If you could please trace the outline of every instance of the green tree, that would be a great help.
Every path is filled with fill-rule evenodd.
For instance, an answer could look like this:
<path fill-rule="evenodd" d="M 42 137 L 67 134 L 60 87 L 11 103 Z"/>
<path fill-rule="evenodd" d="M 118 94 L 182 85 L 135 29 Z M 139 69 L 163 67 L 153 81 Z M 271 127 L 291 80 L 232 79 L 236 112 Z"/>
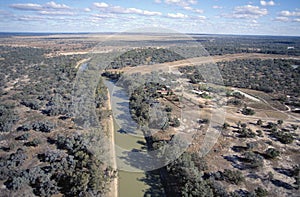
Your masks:
<path fill-rule="evenodd" d="M 179 127 L 180 126 L 180 122 L 178 118 L 174 118 L 173 121 L 173 126 L 175 127 Z"/>
<path fill-rule="evenodd" d="M 223 173 L 222 171 L 222 175 L 223 179 L 229 182 L 237 185 L 241 183 L 243 180 L 244 182 L 244 178 L 242 174 L 239 170 L 233 171 L 234 170 L 225 169 Z"/>
<path fill-rule="evenodd" d="M 257 197 L 263 197 L 268 196 L 268 192 L 265 188 L 264 190 L 263 188 L 259 186 L 259 188 L 258 186 L 255 190 L 255 193 Z"/>
<path fill-rule="evenodd" d="M 18 119 L 18 117 L 13 110 L 13 107 L 11 107 L 7 105 L 0 105 L 0 132 L 7 132 L 11 130 L 14 124 Z"/>
<path fill-rule="evenodd" d="M 227 130 L 230 125 L 226 122 L 225 122 L 222 127 L 223 129 Z"/>
<path fill-rule="evenodd" d="M 256 124 L 260 126 L 263 124 L 261 123 L 263 123 L 261 119 L 259 119 L 259 121 L 258 119 Z"/>
<path fill-rule="evenodd" d="M 279 156 L 280 154 L 281 153 L 277 150 L 273 148 L 270 148 L 266 150 L 265 155 L 269 158 L 273 159 Z"/>
<path fill-rule="evenodd" d="M 278 125 L 282 125 L 283 124 L 283 120 L 278 120 L 277 123 Z"/>

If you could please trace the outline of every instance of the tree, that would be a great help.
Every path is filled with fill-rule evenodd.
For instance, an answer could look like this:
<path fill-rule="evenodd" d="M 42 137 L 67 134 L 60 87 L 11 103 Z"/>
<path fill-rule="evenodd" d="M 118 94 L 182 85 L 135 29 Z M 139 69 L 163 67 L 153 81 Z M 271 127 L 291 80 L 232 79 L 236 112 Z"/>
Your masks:
<path fill-rule="evenodd" d="M 38 131 L 49 133 L 50 132 L 53 130 L 55 126 L 53 122 L 47 121 L 39 121 L 41 122 L 37 122 L 32 125 L 33 130 Z"/>
<path fill-rule="evenodd" d="M 256 112 L 252 109 L 245 106 L 242 110 L 242 114 L 245 115 L 254 115 L 255 113 Z"/>
<path fill-rule="evenodd" d="M 170 106 L 168 106 L 165 108 L 166 112 L 172 112 L 173 108 Z"/>
<path fill-rule="evenodd" d="M 242 123 L 240 122 L 242 121 L 239 121 L 236 123 L 238 128 L 240 128 Z"/>
<path fill-rule="evenodd" d="M 11 177 L 13 178 L 9 178 L 7 182 L 6 180 L 6 184 L 5 182 L 7 188 L 12 190 L 16 190 L 14 191 L 22 189 L 27 183 L 26 179 L 25 179 L 22 177 Z"/>
<path fill-rule="evenodd" d="M 225 122 L 222 127 L 223 129 L 227 130 L 230 125 L 226 122 Z"/>
<path fill-rule="evenodd" d="M 36 138 L 35 137 L 32 141 L 24 143 L 25 146 L 31 146 L 36 147 L 40 144 L 40 140 Z"/>
<path fill-rule="evenodd" d="M 243 155 L 242 160 L 246 162 L 248 167 L 251 168 L 255 168 L 262 167 L 263 165 L 263 157 L 251 151 L 247 152 L 246 151 Z"/>
<path fill-rule="evenodd" d="M 256 130 L 257 134 L 259 137 L 263 137 L 262 131 L 260 130 Z"/>
<path fill-rule="evenodd" d="M 246 128 L 247 126 L 247 124 L 246 123 L 242 123 L 239 125 L 243 128 Z"/>
<path fill-rule="evenodd" d="M 278 139 L 281 143 L 285 144 L 289 144 L 293 142 L 294 138 L 292 134 L 291 133 L 287 133 L 282 131 L 277 131 L 279 132 L 273 132 L 274 137 Z"/>
<path fill-rule="evenodd" d="M 165 131 L 166 130 L 169 128 L 169 121 L 168 120 L 164 122 L 161 129 Z"/>
<path fill-rule="evenodd" d="M 246 138 L 253 138 L 257 135 L 249 128 L 244 128 L 244 127 L 240 129 L 239 128 L 238 133 L 240 133 L 239 137 Z"/>
<path fill-rule="evenodd" d="M 269 158 L 273 159 L 279 156 L 280 154 L 281 153 L 277 150 L 273 148 L 270 148 L 266 150 L 265 155 Z"/>
<path fill-rule="evenodd" d="M 175 127 L 179 127 L 180 126 L 180 122 L 178 118 L 174 118 L 173 121 L 173 126 Z"/>
<path fill-rule="evenodd" d="M 237 185 L 243 181 L 244 181 L 244 178 L 242 174 L 239 170 L 233 171 L 234 170 L 225 169 L 224 172 L 221 173 L 222 177 L 222 179 L 223 179 L 229 182 Z"/>
<path fill-rule="evenodd" d="M 274 179 L 274 175 L 270 170 L 267 175 L 267 177 L 268 181 L 272 181 Z"/>
<path fill-rule="evenodd" d="M 259 121 L 258 119 L 256 124 L 260 126 L 263 124 L 261 123 L 263 123 L 261 119 L 259 119 Z"/>
<path fill-rule="evenodd" d="M 262 188 L 263 187 L 258 186 L 260 187 L 258 187 L 255 189 L 255 193 L 257 197 L 264 197 L 268 195 L 268 191 L 267 190 Z"/>
<path fill-rule="evenodd" d="M 277 123 L 278 125 L 282 125 L 283 124 L 283 120 L 278 120 Z"/>
<path fill-rule="evenodd" d="M 17 140 L 28 140 L 29 136 L 30 136 L 29 133 L 25 133 L 15 138 Z"/>
<path fill-rule="evenodd" d="M 297 125 L 293 124 L 290 126 L 294 129 L 292 130 L 296 130 L 300 127 Z"/>
<path fill-rule="evenodd" d="M 39 101 L 38 100 L 30 99 L 29 100 L 25 100 L 21 101 L 21 104 L 25 106 L 31 108 L 29 109 L 38 110 L 41 106 L 41 105 Z"/>
<path fill-rule="evenodd" d="M 13 110 L 13 108 L 7 105 L 1 105 L 0 103 L 0 132 L 6 132 L 10 131 L 15 122 L 18 120 L 18 117 Z"/>
<path fill-rule="evenodd" d="M 298 164 L 299 165 L 294 165 L 291 170 L 291 176 L 295 178 L 295 183 L 293 184 L 296 184 L 296 187 L 299 191 L 300 185 L 300 165 Z"/>

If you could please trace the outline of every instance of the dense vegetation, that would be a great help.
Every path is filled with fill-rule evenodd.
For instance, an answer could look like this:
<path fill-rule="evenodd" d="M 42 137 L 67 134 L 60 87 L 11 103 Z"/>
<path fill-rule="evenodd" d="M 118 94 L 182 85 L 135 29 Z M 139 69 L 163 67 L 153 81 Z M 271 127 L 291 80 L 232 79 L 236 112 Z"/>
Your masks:
<path fill-rule="evenodd" d="M 116 68 L 121 68 L 127 66 L 149 65 L 153 64 L 176 61 L 184 58 L 174 52 L 167 49 L 159 48 L 138 48 L 140 49 L 136 49 L 130 50 L 124 53 L 117 58 L 111 63 L 111 67 L 115 69 Z"/>
<path fill-rule="evenodd" d="M 253 52 L 257 53 L 272 54 L 291 55 L 295 55 L 300 56 L 300 41 L 299 37 L 285 37 L 263 36 L 233 36 L 235 35 L 227 36 L 211 36 L 207 35 L 205 36 L 192 36 L 199 42 L 200 42 L 211 55 L 233 54 L 236 53 L 253 53 Z M 293 47 L 295 48 L 288 48 Z"/>
<path fill-rule="evenodd" d="M 169 106 L 164 105 L 159 103 L 159 98 L 176 99 L 176 97 L 170 89 L 163 85 L 149 82 L 144 85 L 145 86 L 141 86 L 134 91 L 130 98 L 130 111 L 131 115 L 135 121 L 139 124 L 143 126 L 147 126 L 148 128 L 159 129 L 165 130 L 168 129 L 169 125 L 176 127 L 180 126 L 180 122 L 177 117 L 173 117 L 171 113 L 173 109 Z"/>
<path fill-rule="evenodd" d="M 1 56 L 5 61 L 0 61 L 0 91 L 1 95 L 0 104 L 0 131 L 5 132 L 1 137 L 0 164 L 0 183 L 7 187 L 1 190 L 2 194 L 9 196 L 22 194 L 26 196 L 50 196 L 61 193 L 65 196 L 101 196 L 110 189 L 106 186 L 116 174 L 104 159 L 104 154 L 101 159 L 92 146 L 96 141 L 95 147 L 104 151 L 107 145 L 101 140 L 105 140 L 101 126 L 91 133 L 86 133 L 75 125 L 73 121 L 72 100 L 73 83 L 77 72 L 74 65 L 83 57 L 74 55 L 68 56 L 44 57 L 48 50 L 25 47 L 6 47 L 0 46 Z M 100 109 L 107 98 L 107 91 L 101 80 L 95 90 L 95 107 L 100 120 L 104 114 Z"/>
<path fill-rule="evenodd" d="M 291 65 L 296 65 L 300 62 L 292 60 L 269 60 L 249 59 L 244 60 L 238 60 L 227 62 L 218 62 L 217 65 L 221 73 L 223 79 L 224 85 L 242 88 L 247 88 L 256 90 L 260 90 L 269 93 L 282 93 L 296 96 L 300 96 L 300 83 L 298 79 L 300 78 L 300 67 L 295 68 Z M 192 83 L 204 82 L 201 72 L 201 66 L 195 69 L 195 67 L 187 66 L 189 67 L 180 68 L 181 72 L 185 73 Z"/>

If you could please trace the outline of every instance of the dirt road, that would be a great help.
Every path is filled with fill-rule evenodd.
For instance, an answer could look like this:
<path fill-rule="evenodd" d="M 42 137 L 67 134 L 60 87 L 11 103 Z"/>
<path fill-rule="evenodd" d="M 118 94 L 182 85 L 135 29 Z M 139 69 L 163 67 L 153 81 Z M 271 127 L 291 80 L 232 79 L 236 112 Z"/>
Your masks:
<path fill-rule="evenodd" d="M 293 59 L 300 60 L 300 57 L 282 55 L 266 54 L 256 53 L 240 53 L 236 54 L 230 54 L 214 56 L 202 57 L 190 58 L 188 59 L 171 62 L 163 63 L 161 64 L 145 65 L 134 67 L 125 67 L 121 69 L 112 69 L 107 71 L 118 71 L 128 73 L 128 74 L 133 73 L 141 72 L 142 73 L 149 73 L 153 71 L 159 71 L 161 70 L 166 72 L 170 70 L 169 69 L 181 67 L 190 65 L 190 66 L 210 63 L 214 63 L 224 61 L 233 61 L 239 59 L 264 59 L 262 60 L 269 59 Z"/>

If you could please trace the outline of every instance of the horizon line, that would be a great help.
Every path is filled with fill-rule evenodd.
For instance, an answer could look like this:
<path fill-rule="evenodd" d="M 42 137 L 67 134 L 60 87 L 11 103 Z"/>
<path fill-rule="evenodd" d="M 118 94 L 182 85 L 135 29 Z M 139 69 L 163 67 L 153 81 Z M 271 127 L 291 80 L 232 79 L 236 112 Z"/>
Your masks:
<path fill-rule="evenodd" d="M 263 34 L 244 34 L 226 33 L 191 33 L 171 32 L 128 32 L 124 31 L 120 32 L 109 32 L 111 31 L 103 32 L 49 32 L 35 31 L 29 32 L 31 31 L 0 31 L 0 34 L 172 34 L 191 35 L 211 35 L 230 36 L 259 36 L 278 37 L 300 37 L 300 35 L 289 35 Z"/>

